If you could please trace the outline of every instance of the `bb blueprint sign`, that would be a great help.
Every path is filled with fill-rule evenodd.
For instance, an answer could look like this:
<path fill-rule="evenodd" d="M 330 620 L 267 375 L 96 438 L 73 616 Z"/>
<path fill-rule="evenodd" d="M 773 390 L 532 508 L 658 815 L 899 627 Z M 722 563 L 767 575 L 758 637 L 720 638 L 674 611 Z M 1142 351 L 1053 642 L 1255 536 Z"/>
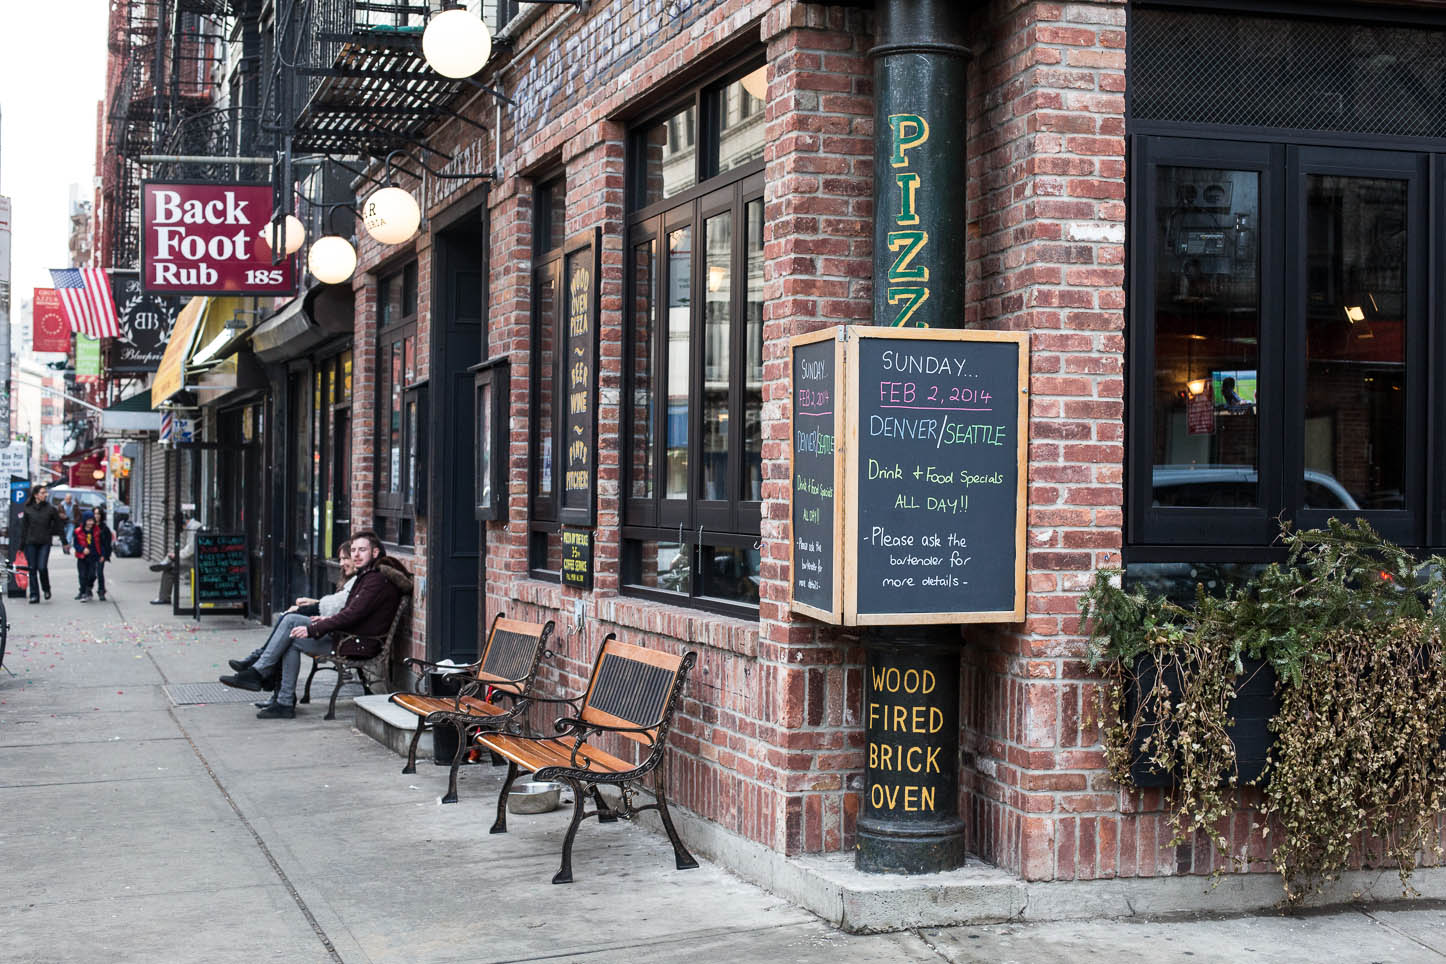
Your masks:
<path fill-rule="evenodd" d="M 231 294 L 288 295 L 296 292 L 295 257 L 288 257 L 273 266 L 270 248 L 262 240 L 272 212 L 272 192 L 269 184 L 162 182 L 148 181 L 142 184 L 142 285 L 146 292 L 185 294 Z"/>

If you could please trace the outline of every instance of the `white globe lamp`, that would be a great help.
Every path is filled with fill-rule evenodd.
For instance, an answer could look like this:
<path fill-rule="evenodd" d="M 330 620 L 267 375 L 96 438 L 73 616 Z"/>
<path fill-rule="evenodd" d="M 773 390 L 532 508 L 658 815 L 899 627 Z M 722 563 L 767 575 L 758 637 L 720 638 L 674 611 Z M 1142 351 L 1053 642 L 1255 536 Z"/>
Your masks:
<path fill-rule="evenodd" d="M 492 43 L 486 24 L 478 17 L 461 8 L 454 8 L 440 12 L 429 20 L 422 36 L 422 48 L 426 62 L 439 74 L 454 79 L 469 78 L 482 69 L 490 55 Z"/>
<path fill-rule="evenodd" d="M 371 237 L 384 244 L 400 244 L 410 239 L 417 232 L 421 217 L 419 205 L 409 192 L 397 187 L 385 187 L 374 193 L 366 202 L 363 208 L 363 222 Z"/>
<path fill-rule="evenodd" d="M 283 220 L 269 223 L 262 229 L 259 236 L 268 249 L 275 250 L 275 242 L 284 234 L 284 255 L 291 255 L 299 251 L 305 241 L 305 228 L 302 222 L 293 215 L 287 214 Z"/>
<path fill-rule="evenodd" d="M 311 274 L 325 284 L 339 284 L 348 280 L 355 270 L 357 262 L 357 252 L 347 239 L 334 235 L 330 235 L 318 239 L 311 246 L 308 261 L 308 266 Z"/>

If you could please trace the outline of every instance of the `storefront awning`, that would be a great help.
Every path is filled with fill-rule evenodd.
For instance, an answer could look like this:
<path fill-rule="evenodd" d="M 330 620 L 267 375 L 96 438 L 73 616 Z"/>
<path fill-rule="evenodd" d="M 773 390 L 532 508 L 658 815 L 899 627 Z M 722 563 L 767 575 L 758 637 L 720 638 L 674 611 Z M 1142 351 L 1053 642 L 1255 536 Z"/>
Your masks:
<path fill-rule="evenodd" d="M 315 285 L 293 300 L 251 333 L 251 346 L 257 357 L 264 363 L 277 363 L 298 357 L 337 335 L 350 333 L 352 329 L 353 294 L 350 287 L 342 285 Z"/>
<path fill-rule="evenodd" d="M 198 296 L 190 299 L 178 316 L 152 383 L 151 392 L 151 404 L 153 408 L 161 406 L 184 388 L 184 366 L 191 352 L 199 320 L 204 312 L 208 298 Z"/>
<path fill-rule="evenodd" d="M 266 388 L 268 384 L 264 373 L 252 352 L 244 349 L 226 358 L 197 377 L 193 387 L 201 404 L 212 404 L 219 400 L 219 396 L 235 391 L 249 391 Z"/>
<path fill-rule="evenodd" d="M 200 368 L 214 364 L 234 352 L 240 345 L 251 325 L 249 320 L 255 315 L 250 311 L 252 299 L 236 297 L 214 297 L 208 299 L 199 333 L 194 340 L 194 347 L 186 363 L 187 369 Z"/>
<path fill-rule="evenodd" d="M 128 432 L 140 432 L 159 431 L 160 423 L 160 414 L 152 410 L 151 392 L 143 391 L 117 402 L 105 409 L 101 416 L 101 426 L 103 434 L 110 435 Z"/>

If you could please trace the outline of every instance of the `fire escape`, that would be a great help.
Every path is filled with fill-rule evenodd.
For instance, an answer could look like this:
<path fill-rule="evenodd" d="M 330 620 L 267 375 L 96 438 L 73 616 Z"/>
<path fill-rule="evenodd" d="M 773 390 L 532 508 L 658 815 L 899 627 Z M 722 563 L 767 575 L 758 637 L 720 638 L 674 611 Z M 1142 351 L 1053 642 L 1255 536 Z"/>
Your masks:
<path fill-rule="evenodd" d="M 260 0 L 112 0 L 110 19 L 105 149 L 102 165 L 102 211 L 98 250 L 105 267 L 134 268 L 139 264 L 139 203 L 141 178 L 208 177 L 217 173 L 206 165 L 153 165 L 144 171 L 140 158 L 149 155 L 232 155 L 240 145 L 239 133 L 245 105 L 234 102 L 224 83 L 228 48 L 240 15 L 243 19 Z"/>

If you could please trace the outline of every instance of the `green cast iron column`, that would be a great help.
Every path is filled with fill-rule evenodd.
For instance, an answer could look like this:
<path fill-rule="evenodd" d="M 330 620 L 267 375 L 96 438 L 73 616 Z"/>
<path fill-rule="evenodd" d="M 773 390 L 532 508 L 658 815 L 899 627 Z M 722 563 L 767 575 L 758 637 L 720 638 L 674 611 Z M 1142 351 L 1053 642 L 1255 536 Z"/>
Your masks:
<path fill-rule="evenodd" d="M 964 43 L 967 0 L 878 0 L 876 7 L 877 43 L 873 50 L 875 99 L 875 172 L 874 325 L 949 328 L 964 327 L 964 256 L 966 244 L 966 73 L 970 51 Z M 857 829 L 857 868 L 868 872 L 922 874 L 957 868 L 964 863 L 964 823 L 958 814 L 959 630 L 953 626 L 872 626 L 862 635 L 868 661 L 864 713 L 868 751 L 865 795 Z"/>

